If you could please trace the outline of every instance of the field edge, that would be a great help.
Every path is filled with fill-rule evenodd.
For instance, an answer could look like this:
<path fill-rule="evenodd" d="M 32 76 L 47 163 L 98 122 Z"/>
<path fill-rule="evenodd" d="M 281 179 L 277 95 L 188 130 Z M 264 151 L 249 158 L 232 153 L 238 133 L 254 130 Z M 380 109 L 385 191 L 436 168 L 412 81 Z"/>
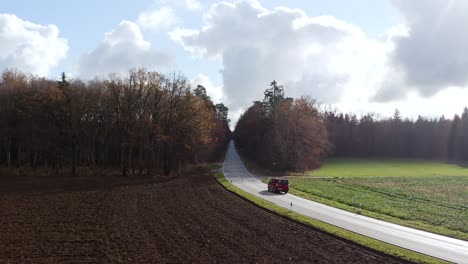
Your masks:
<path fill-rule="evenodd" d="M 396 246 L 355 233 L 297 213 L 264 200 L 242 190 L 229 182 L 222 173 L 218 172 L 213 175 L 221 185 L 227 190 L 264 209 L 273 213 L 290 219 L 299 223 L 338 237 L 351 242 L 371 249 L 380 252 L 409 261 L 420 263 L 450 263 L 439 259 L 435 258 L 413 251 Z"/>

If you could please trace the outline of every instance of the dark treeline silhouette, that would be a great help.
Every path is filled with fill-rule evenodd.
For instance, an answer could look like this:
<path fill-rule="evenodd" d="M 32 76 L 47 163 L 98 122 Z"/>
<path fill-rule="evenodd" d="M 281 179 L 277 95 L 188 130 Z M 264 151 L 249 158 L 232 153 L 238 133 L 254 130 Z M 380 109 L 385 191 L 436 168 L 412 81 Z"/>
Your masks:
<path fill-rule="evenodd" d="M 77 168 L 83 166 L 94 168 L 119 168 L 123 175 L 134 174 L 152 174 L 161 172 L 168 174 L 187 163 L 210 160 L 223 151 L 230 137 L 227 115 L 229 110 L 222 104 L 214 105 L 202 85 L 192 91 L 190 84 L 184 76 L 175 74 L 167 75 L 140 69 L 130 71 L 128 75 L 122 77 L 114 76 L 104 80 L 96 80 L 85 83 L 78 80 L 68 81 L 64 73 L 58 82 L 44 78 L 29 76 L 14 70 L 8 70 L 3 73 L 0 85 L 0 164 L 12 168 L 45 168 L 58 172 L 65 167 L 70 168 L 73 175 Z"/>
<path fill-rule="evenodd" d="M 448 119 L 443 117 L 436 119 L 431 119 L 419 117 L 415 120 L 403 119 L 397 109 L 392 118 L 378 119 L 372 114 L 367 114 L 358 119 L 356 115 L 337 113 L 333 111 L 326 111 L 324 115 L 326 121 L 332 155 L 339 157 L 377 157 L 410 158 L 445 160 L 457 162 L 468 162 L 468 108 L 465 108 L 461 116 L 455 115 L 453 119 Z"/>
<path fill-rule="evenodd" d="M 314 100 L 305 97 L 297 99 L 285 98 L 282 86 L 273 81 L 270 88 L 266 90 L 263 102 L 256 101 L 240 118 L 235 128 L 234 137 L 237 148 L 244 157 L 263 167 L 285 170 L 302 171 L 318 167 L 327 152 L 327 133 L 324 121 L 317 108 Z"/>
<path fill-rule="evenodd" d="M 415 120 L 403 118 L 397 108 L 392 118 L 378 118 L 373 114 L 367 114 L 359 118 L 354 114 L 345 114 L 330 110 L 319 112 L 314 100 L 307 98 L 293 99 L 284 97 L 283 87 L 273 81 L 270 88 L 265 91 L 264 101 L 255 101 L 240 118 L 235 128 L 234 135 L 236 146 L 243 157 L 262 167 L 278 170 L 302 171 L 318 167 L 326 156 L 337 157 L 356 157 L 369 158 L 373 157 L 430 159 L 464 163 L 468 162 L 468 108 L 465 108 L 461 115 L 455 115 L 452 119 L 448 119 L 443 116 L 439 118 L 425 118 L 420 116 Z"/>

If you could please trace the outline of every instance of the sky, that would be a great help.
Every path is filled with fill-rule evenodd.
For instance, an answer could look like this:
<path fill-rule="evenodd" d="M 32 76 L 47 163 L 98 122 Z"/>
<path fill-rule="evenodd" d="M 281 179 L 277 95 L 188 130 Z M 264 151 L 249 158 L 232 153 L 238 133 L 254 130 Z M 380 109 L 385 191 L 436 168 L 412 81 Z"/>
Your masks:
<path fill-rule="evenodd" d="M 0 1 L 0 69 L 15 68 L 28 73 L 56 79 L 62 71 L 74 78 L 86 80 L 115 73 L 125 74 L 131 68 L 142 67 L 164 73 L 177 72 L 185 74 L 195 86 L 201 83 L 216 103 L 223 101 L 230 109 L 230 117 L 234 124 L 242 112 L 255 100 L 261 100 L 270 82 L 274 80 L 283 85 L 287 97 L 309 96 L 315 98 L 320 105 L 344 112 L 354 112 L 359 116 L 370 112 L 382 117 L 391 116 L 397 107 L 403 116 L 451 117 L 468 105 L 468 34 L 465 30 L 468 25 L 468 0 L 356 0 L 352 1 L 324 0 L 269 1 L 249 0 L 222 1 L 180 0 L 99 1 L 83 0 L 60 1 L 56 0 L 16 0 L 12 1 Z"/>

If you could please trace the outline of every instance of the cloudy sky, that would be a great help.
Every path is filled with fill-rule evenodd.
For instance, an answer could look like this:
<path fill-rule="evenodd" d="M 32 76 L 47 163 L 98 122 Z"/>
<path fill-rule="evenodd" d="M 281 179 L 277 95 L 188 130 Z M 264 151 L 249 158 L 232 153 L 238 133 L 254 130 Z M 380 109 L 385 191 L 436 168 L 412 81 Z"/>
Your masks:
<path fill-rule="evenodd" d="M 264 0 L 215 1 L 187 0 L 141 0 L 137 1 L 115 0 L 72 0 L 68 1 L 48 0 L 0 1 L 0 69 L 13 67 L 29 73 L 56 78 L 63 70 L 75 78 L 87 79 L 112 73 L 124 73 L 133 67 L 144 67 L 166 73 L 173 71 L 182 72 L 195 84 L 203 84 L 215 102 L 223 101 L 231 110 L 231 119 L 236 120 L 239 114 L 255 100 L 261 99 L 264 91 L 273 79 L 284 85 L 287 96 L 309 95 L 323 104 L 345 112 L 367 113 L 373 112 L 381 116 L 390 116 L 397 107 L 404 116 L 415 117 L 419 114 L 431 117 L 460 113 L 468 102 L 468 0 L 356 0 L 352 1 L 332 0 Z"/>

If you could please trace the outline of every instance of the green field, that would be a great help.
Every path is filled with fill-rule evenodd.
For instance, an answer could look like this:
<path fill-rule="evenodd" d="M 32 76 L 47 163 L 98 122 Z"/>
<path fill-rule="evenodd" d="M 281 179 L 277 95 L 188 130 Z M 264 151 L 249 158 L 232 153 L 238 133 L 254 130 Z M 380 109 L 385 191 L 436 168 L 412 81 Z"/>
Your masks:
<path fill-rule="evenodd" d="M 334 159 L 329 161 L 319 170 L 308 172 L 307 174 L 314 177 L 290 177 L 290 186 L 293 193 L 314 200 L 347 210 L 392 222 L 468 240 L 468 168 L 455 165 L 437 162 L 414 160 L 373 160 L 351 159 Z"/>
<path fill-rule="evenodd" d="M 403 159 L 329 159 L 320 169 L 313 171 L 306 172 L 307 175 L 322 177 L 406 177 L 453 176 L 468 176 L 468 167 L 441 162 L 423 160 Z"/>

